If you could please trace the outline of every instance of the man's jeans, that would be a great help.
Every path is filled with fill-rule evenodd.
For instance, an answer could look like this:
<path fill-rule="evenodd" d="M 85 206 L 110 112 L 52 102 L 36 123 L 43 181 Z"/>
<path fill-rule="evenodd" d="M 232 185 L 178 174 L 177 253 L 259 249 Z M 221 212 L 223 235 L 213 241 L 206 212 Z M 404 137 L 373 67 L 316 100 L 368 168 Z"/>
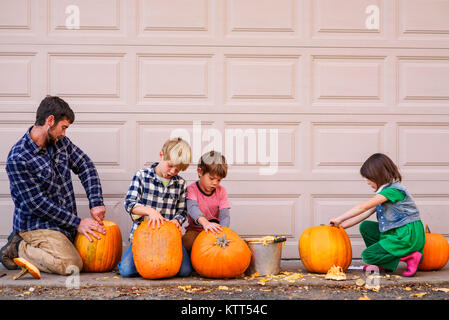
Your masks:
<path fill-rule="evenodd" d="M 118 265 L 119 273 L 124 277 L 128 277 L 139 276 L 139 273 L 138 273 L 134 263 L 132 251 L 132 242 L 123 255 L 121 260 Z M 182 262 L 180 269 L 177 275 L 181 277 L 186 277 L 190 275 L 193 269 L 191 264 L 190 257 L 185 248 L 182 246 L 183 251 Z"/>

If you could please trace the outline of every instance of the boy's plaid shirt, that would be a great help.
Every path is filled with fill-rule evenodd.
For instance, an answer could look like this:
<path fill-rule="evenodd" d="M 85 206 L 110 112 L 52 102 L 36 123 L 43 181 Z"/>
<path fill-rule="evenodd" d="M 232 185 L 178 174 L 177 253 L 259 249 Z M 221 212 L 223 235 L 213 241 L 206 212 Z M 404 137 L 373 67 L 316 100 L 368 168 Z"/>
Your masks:
<path fill-rule="evenodd" d="M 132 217 L 131 211 L 137 203 L 146 206 L 156 209 L 162 216 L 168 220 L 177 219 L 180 225 L 184 223 L 187 217 L 186 202 L 186 195 L 187 185 L 185 180 L 178 175 L 172 177 L 168 185 L 164 186 L 162 182 L 158 179 L 154 169 L 158 165 L 158 161 L 148 168 L 142 169 L 137 171 L 133 178 L 128 191 L 126 195 L 124 203 L 125 209 Z M 133 226 L 128 241 L 132 242 L 134 232 L 147 215 L 135 220 L 133 218 Z"/>
<path fill-rule="evenodd" d="M 12 148 L 7 156 L 6 170 L 10 183 L 11 196 L 15 206 L 13 222 L 13 233 L 42 229 L 51 229 L 63 232 L 72 242 L 77 232 L 77 228 L 81 220 L 77 215 L 75 199 L 71 177 L 71 171 L 78 175 L 87 195 L 90 208 L 103 205 L 102 190 L 98 174 L 93 163 L 87 155 L 66 137 L 59 139 L 52 154 L 38 146 L 32 139 L 30 135 L 31 127 L 27 132 Z"/>

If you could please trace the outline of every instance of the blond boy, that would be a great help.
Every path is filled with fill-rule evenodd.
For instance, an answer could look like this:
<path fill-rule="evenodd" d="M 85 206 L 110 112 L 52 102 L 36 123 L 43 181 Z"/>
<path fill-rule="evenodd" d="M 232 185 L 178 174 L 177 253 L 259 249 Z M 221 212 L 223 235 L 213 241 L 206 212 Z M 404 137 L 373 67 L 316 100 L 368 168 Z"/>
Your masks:
<path fill-rule="evenodd" d="M 133 178 L 124 202 L 125 210 L 130 214 L 133 221 L 133 226 L 129 237 L 130 245 L 124 254 L 118 266 L 120 274 L 126 277 L 137 276 L 138 274 L 134 264 L 132 253 L 132 238 L 134 232 L 142 221 L 149 220 L 150 227 L 157 228 L 168 221 L 168 223 L 174 223 L 182 232 L 181 225 L 186 219 L 187 214 L 186 207 L 186 191 L 187 187 L 186 182 L 178 173 L 187 169 L 191 161 L 191 149 L 188 143 L 180 138 L 167 140 L 164 144 L 159 154 L 159 161 L 146 168 L 137 171 Z M 192 268 L 188 254 L 183 247 L 183 261 L 178 276 L 186 276 L 190 275 Z"/>

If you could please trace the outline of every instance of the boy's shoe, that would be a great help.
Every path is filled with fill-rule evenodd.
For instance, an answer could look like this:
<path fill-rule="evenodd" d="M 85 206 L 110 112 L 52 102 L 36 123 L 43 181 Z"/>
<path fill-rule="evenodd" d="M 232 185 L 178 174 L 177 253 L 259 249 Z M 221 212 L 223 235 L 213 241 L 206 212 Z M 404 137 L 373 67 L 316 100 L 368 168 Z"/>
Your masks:
<path fill-rule="evenodd" d="M 419 265 L 422 261 L 423 256 L 419 251 L 415 251 L 409 255 L 400 259 L 400 261 L 403 261 L 407 263 L 407 267 L 409 269 L 401 274 L 405 277 L 411 277 L 415 275 L 417 271 Z"/>
<path fill-rule="evenodd" d="M 20 241 L 24 239 L 17 233 L 11 233 L 8 238 L 8 242 L 7 243 L 0 251 L 0 262 L 9 270 L 13 270 L 18 269 L 18 268 L 17 264 L 13 261 L 14 258 L 18 258 L 18 248 Z"/>

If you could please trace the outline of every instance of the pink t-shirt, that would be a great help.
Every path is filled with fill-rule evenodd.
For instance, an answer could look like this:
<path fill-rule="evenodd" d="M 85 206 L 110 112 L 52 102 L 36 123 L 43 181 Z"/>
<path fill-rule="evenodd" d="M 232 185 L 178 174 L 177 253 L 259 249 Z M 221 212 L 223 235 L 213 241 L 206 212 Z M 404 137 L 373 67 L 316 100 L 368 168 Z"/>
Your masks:
<path fill-rule="evenodd" d="M 187 193 L 186 198 L 192 200 L 197 201 L 199 208 L 207 220 L 215 219 L 219 221 L 219 210 L 230 207 L 226 190 L 223 186 L 219 185 L 214 191 L 211 195 L 207 195 L 200 190 L 196 181 L 187 187 Z M 192 217 L 188 214 L 188 225 L 185 230 L 193 230 L 202 231 L 202 226 L 195 223 Z"/>

